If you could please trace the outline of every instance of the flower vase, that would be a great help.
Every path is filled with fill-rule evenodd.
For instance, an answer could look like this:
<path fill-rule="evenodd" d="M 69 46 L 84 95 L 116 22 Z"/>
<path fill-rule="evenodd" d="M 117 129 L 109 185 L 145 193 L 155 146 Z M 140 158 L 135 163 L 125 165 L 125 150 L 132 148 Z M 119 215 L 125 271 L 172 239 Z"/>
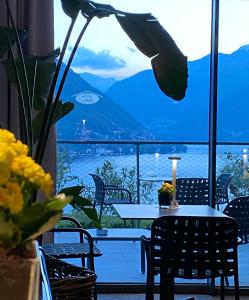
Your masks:
<path fill-rule="evenodd" d="M 1 299 L 16 300 L 38 300 L 39 298 L 40 263 L 37 250 L 38 248 L 36 242 L 33 242 L 29 247 L 28 253 L 25 253 L 20 256 L 15 254 L 16 255 L 6 255 L 0 248 L 0 287 Z"/>
<path fill-rule="evenodd" d="M 172 199 L 172 194 L 170 193 L 158 193 L 158 196 L 159 206 L 169 206 Z"/>

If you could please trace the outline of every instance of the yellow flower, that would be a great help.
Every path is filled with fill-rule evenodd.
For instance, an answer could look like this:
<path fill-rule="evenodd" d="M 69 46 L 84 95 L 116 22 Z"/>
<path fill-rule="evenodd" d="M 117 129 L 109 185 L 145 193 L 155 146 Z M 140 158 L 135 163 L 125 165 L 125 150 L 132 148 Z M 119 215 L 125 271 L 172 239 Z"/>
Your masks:
<path fill-rule="evenodd" d="M 6 187 L 0 187 L 0 206 L 1 206 L 10 210 L 11 214 L 15 214 L 20 212 L 23 208 L 23 202 L 24 204 L 23 197 L 21 188 L 17 183 L 9 182 L 4 186 Z"/>
<path fill-rule="evenodd" d="M 16 138 L 15 138 L 14 134 L 5 129 L 1 129 L 0 132 L 0 143 L 4 143 L 8 144 L 16 142 Z"/>
<path fill-rule="evenodd" d="M 174 192 L 174 188 L 173 188 L 172 184 L 168 183 L 169 182 L 164 182 L 158 191 L 160 193 L 170 193 Z"/>
<path fill-rule="evenodd" d="M 43 192 L 47 195 L 51 193 L 53 189 L 53 182 L 51 176 L 48 174 L 46 174 L 42 167 L 38 164 L 34 162 L 34 161 L 31 157 L 23 156 L 25 155 L 21 155 L 19 156 L 14 158 L 14 160 L 11 167 L 11 171 L 16 175 L 23 177 L 29 182 L 33 184 L 37 188 L 41 188 Z"/>
<path fill-rule="evenodd" d="M 2 185 L 8 182 L 9 179 L 11 174 L 10 171 L 10 167 L 5 163 L 0 162 L 0 185 Z"/>
<path fill-rule="evenodd" d="M 44 177 L 42 182 L 41 189 L 44 193 L 46 195 L 51 195 L 51 194 L 53 191 L 53 181 L 51 176 L 48 172 Z"/>
<path fill-rule="evenodd" d="M 12 144 L 12 146 L 14 150 L 17 155 L 26 155 L 27 157 L 28 153 L 28 149 L 27 145 L 23 144 L 22 142 L 18 140 L 17 142 Z"/>

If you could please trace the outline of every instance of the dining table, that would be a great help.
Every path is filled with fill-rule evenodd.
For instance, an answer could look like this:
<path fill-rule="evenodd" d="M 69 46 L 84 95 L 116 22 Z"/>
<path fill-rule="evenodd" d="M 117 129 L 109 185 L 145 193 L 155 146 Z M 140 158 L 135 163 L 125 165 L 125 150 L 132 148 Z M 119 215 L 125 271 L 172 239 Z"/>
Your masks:
<path fill-rule="evenodd" d="M 216 217 L 226 217 L 226 215 L 211 207 L 207 205 L 181 205 L 177 208 L 163 207 L 159 207 L 159 205 L 153 204 L 148 205 L 146 204 L 113 204 L 113 206 L 120 218 L 124 220 L 129 219 L 134 219 L 138 220 L 149 219 L 153 220 L 162 216 L 167 216 L 172 215 L 181 216 Z"/>
<path fill-rule="evenodd" d="M 173 216 L 171 215 L 180 216 L 188 216 L 209 217 L 227 217 L 226 215 L 219 211 L 207 205 L 179 205 L 179 207 L 173 209 L 169 207 L 159 207 L 159 205 L 151 204 L 152 205 L 142 204 L 112 204 L 121 219 L 134 219 L 138 220 L 147 219 L 153 220 L 160 217 L 165 216 Z M 167 287 L 167 300 L 174 300 L 174 279 L 170 276 L 165 277 L 165 283 Z M 211 287 L 213 283 L 213 279 L 211 285 Z"/>

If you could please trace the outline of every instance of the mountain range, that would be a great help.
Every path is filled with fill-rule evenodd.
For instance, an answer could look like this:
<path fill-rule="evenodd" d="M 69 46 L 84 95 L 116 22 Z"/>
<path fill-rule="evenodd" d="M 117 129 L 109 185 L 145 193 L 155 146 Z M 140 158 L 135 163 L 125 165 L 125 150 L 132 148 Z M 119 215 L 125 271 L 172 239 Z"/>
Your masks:
<path fill-rule="evenodd" d="M 71 70 L 68 75 L 61 99 L 73 101 L 75 105 L 74 111 L 60 121 L 59 130 L 62 139 L 78 139 L 83 136 L 92 139 L 116 139 L 182 141 L 208 141 L 209 81 L 210 56 L 208 55 L 200 59 L 188 62 L 189 76 L 186 97 L 180 102 L 174 101 L 163 94 L 158 87 L 151 70 L 145 70 L 125 79 L 117 81 L 111 78 L 105 79 L 95 75 L 85 74 L 78 75 Z M 249 46 L 244 46 L 230 54 L 219 54 L 218 95 L 218 129 L 217 133 L 219 141 L 248 141 L 249 133 L 248 121 L 249 79 Z M 92 104 L 80 103 L 76 99 L 82 97 L 89 98 Z M 83 127 L 82 119 L 86 120 Z"/>

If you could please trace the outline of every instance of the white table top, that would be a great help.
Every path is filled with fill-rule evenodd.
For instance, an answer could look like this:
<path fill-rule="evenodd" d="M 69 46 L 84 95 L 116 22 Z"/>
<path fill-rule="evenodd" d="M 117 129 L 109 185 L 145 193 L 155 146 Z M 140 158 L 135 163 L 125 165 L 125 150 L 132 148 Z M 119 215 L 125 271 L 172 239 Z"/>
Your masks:
<path fill-rule="evenodd" d="M 117 212 L 121 219 L 154 219 L 158 218 L 162 216 L 172 215 L 181 216 L 195 216 L 206 217 L 204 216 L 213 217 L 226 217 L 226 215 L 206 205 L 181 205 L 179 208 L 175 209 L 161 208 L 157 205 L 132 204 L 131 204 L 113 204 L 113 206 Z"/>

